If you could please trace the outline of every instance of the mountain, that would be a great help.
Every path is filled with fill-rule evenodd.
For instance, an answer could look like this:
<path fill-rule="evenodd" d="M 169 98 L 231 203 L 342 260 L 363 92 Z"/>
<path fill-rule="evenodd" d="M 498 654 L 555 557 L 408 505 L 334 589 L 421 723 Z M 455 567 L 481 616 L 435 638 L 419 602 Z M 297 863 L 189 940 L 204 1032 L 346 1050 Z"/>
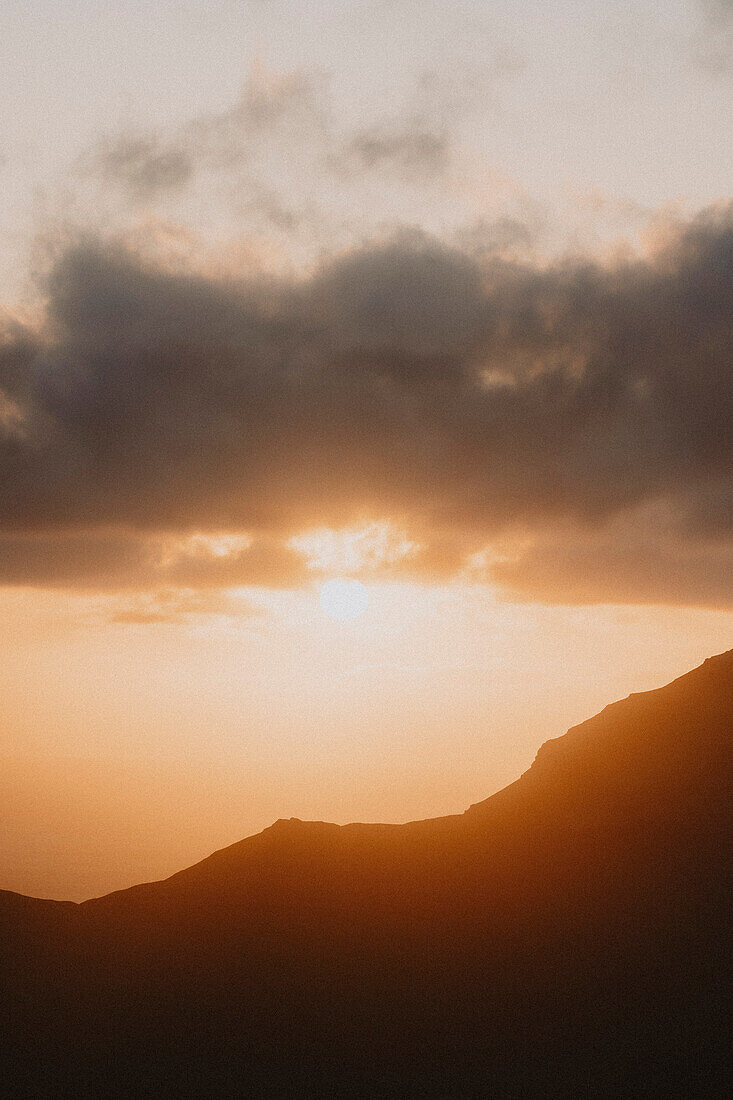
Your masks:
<path fill-rule="evenodd" d="M 346 825 L 283 820 L 174 876 L 76 905 L 0 892 L 0 972 L 5 990 L 0 1011 L 3 1095 L 15 1097 L 254 1097 L 713 1097 L 729 1095 L 727 1002 L 731 992 L 731 902 L 733 651 L 715 657 L 666 687 L 620 701 L 541 748 L 531 768 L 512 785 L 459 815 L 401 825 Z"/>

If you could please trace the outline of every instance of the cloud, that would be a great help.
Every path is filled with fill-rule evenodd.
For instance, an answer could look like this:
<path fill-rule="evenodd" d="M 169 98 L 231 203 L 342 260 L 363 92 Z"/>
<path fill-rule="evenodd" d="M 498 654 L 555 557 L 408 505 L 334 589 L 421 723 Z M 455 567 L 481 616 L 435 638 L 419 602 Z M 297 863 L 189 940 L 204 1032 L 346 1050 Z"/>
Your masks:
<path fill-rule="evenodd" d="M 391 170 L 404 177 L 423 181 L 427 177 L 441 175 L 449 165 L 451 146 L 447 131 L 432 125 L 426 120 L 415 119 L 404 122 L 379 124 L 358 130 L 345 142 L 343 150 L 331 162 L 336 167 L 348 172 L 362 172 L 366 170 Z"/>
<path fill-rule="evenodd" d="M 255 65 L 235 102 L 158 129 L 126 129 L 97 140 L 72 166 L 71 176 L 53 198 L 60 221 L 132 234 L 156 219 L 186 231 L 194 248 L 221 247 L 221 235 L 235 232 L 273 268 L 312 264 L 325 253 L 405 224 L 419 224 L 444 234 L 468 220 L 493 222 L 492 239 L 498 249 L 519 255 L 529 239 L 519 225 L 531 203 L 523 190 L 480 163 L 475 152 L 475 127 L 491 102 L 495 84 L 510 75 L 501 57 L 482 62 L 480 76 L 463 70 L 447 75 L 423 71 L 407 76 L 398 98 L 386 108 L 367 102 L 346 113 L 337 79 L 315 70 L 274 71 Z M 485 232 L 484 249 L 493 245 Z"/>
<path fill-rule="evenodd" d="M 222 536 L 213 535 L 157 534 L 128 529 L 108 530 L 73 530 L 49 527 L 39 530 L 0 533 L 0 585 L 46 587 L 93 591 L 171 588 L 196 590 L 243 587 L 288 588 L 311 580 L 303 558 L 281 540 L 266 536 L 243 540 L 246 545 L 217 550 Z"/>
<path fill-rule="evenodd" d="M 101 139 L 77 161 L 77 173 L 123 191 L 131 202 L 147 205 L 181 192 L 188 185 L 204 180 L 209 203 L 214 176 L 231 178 L 231 203 L 289 230 L 297 216 L 298 181 L 307 178 L 310 192 L 328 189 L 332 178 L 353 183 L 368 173 L 420 187 L 444 174 L 450 165 L 452 149 L 451 131 L 468 107 L 426 75 L 418 81 L 413 104 L 409 102 L 389 115 L 370 119 L 369 114 L 347 126 L 337 122 L 328 77 L 317 71 L 274 72 L 258 64 L 250 73 L 235 104 L 221 111 L 201 114 L 165 132 L 127 131 Z"/>
<path fill-rule="evenodd" d="M 458 246 L 477 259 L 483 259 L 498 255 L 508 258 L 522 259 L 530 253 L 535 243 L 538 231 L 536 226 L 531 226 L 524 220 L 508 216 L 501 216 L 490 220 L 481 218 L 458 230 L 454 237 Z"/>
<path fill-rule="evenodd" d="M 161 624 L 172 625 L 185 624 L 202 617 L 218 616 L 233 620 L 259 616 L 262 611 L 245 600 L 226 592 L 208 590 L 204 591 L 172 589 L 165 589 L 158 592 L 137 594 L 121 602 L 108 618 L 110 622 L 125 625 L 138 625 Z"/>
<path fill-rule="evenodd" d="M 615 517 L 595 527 L 566 526 L 537 533 L 530 545 L 513 556 L 494 562 L 485 574 L 501 585 L 508 598 L 529 601 L 539 599 L 547 603 L 574 604 L 610 603 L 687 605 L 732 611 L 733 607 L 733 538 L 711 538 L 697 528 L 688 537 L 679 525 L 678 502 L 668 504 L 661 502 Z"/>
<path fill-rule="evenodd" d="M 202 181 L 207 193 L 207 206 L 212 202 L 212 177 L 232 177 L 231 204 L 277 227 L 291 229 L 298 213 L 281 195 L 279 185 L 287 180 L 289 163 L 295 156 L 306 171 L 312 171 L 313 161 L 325 158 L 334 139 L 327 80 L 321 73 L 298 70 L 277 74 L 257 65 L 252 70 L 235 104 L 223 110 L 201 114 L 178 126 L 161 131 L 130 130 L 102 138 L 75 163 L 79 177 L 100 181 L 106 191 L 113 186 L 133 204 L 149 205 L 180 196 L 190 186 Z"/>
<path fill-rule="evenodd" d="M 162 193 L 179 189 L 190 181 L 194 172 L 194 161 L 189 151 L 183 147 L 165 143 L 158 135 L 130 134 L 103 141 L 93 154 L 85 159 L 89 170 L 98 172 L 104 182 L 114 182 L 128 189 L 132 198 L 137 201 L 148 202 Z"/>
<path fill-rule="evenodd" d="M 45 283 L 46 311 L 42 323 L 9 326 L 0 344 L 0 405 L 11 428 L 0 433 L 0 582 L 150 588 L 298 584 L 312 574 L 291 539 L 308 531 L 388 521 L 422 550 L 389 569 L 437 578 L 509 531 L 521 532 L 534 548 L 516 565 L 495 570 L 502 583 L 549 599 L 560 590 L 583 600 L 623 592 L 673 601 L 725 602 L 724 558 L 730 548 L 733 417 L 732 361 L 733 207 L 716 207 L 668 230 L 651 254 L 606 265 L 584 258 L 543 266 L 449 245 L 411 230 L 325 259 L 308 274 L 275 280 L 252 272 L 226 279 L 156 266 L 116 244 L 93 239 L 74 240 L 56 256 Z M 657 536 L 652 506 L 663 500 L 669 512 L 664 543 Z M 658 580 L 677 560 L 684 561 L 676 585 Z M 562 554 L 576 579 L 562 584 Z"/>

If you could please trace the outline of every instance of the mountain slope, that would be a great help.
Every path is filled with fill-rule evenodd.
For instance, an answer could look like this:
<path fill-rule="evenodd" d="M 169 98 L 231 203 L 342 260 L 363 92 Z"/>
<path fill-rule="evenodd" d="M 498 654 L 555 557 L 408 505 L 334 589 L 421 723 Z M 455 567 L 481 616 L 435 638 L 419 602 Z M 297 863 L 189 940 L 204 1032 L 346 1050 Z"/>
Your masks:
<path fill-rule="evenodd" d="M 733 737 L 733 651 L 716 657 L 659 691 L 630 696 L 541 748 L 532 767 L 516 783 L 460 815 L 398 826 L 282 821 L 162 882 L 142 885 L 76 906 L 0 894 L 1 958 L 5 980 L 6 1077 L 21 1095 L 289 1095 L 604 1095 L 724 1095 L 727 1082 L 725 997 L 730 992 L 731 744 Z"/>

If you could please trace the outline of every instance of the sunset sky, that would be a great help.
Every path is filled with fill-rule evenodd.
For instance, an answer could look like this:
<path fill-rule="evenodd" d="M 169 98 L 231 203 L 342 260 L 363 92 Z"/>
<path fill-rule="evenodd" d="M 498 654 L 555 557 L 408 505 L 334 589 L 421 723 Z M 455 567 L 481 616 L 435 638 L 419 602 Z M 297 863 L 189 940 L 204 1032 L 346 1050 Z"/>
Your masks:
<path fill-rule="evenodd" d="M 657 686 L 733 644 L 733 138 L 733 4 L 728 0 L 497 2 L 486 0 L 65 0 L 5 0 L 0 6 L 0 492 L 0 888 L 75 900 L 166 875 L 282 817 L 394 821 L 460 811 L 520 775 L 539 746 L 618 697 Z M 355 581 L 356 604 L 334 605 L 323 585 L 338 577 Z"/>

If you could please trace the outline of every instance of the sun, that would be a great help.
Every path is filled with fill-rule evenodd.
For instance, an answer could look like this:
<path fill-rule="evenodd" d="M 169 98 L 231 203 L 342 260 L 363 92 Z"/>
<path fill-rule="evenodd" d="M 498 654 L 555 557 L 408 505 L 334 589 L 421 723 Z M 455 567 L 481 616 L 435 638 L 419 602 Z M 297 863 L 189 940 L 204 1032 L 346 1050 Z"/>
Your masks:
<path fill-rule="evenodd" d="M 348 621 L 355 619 L 365 611 L 369 602 L 369 595 L 365 586 L 359 581 L 346 578 L 334 578 L 324 583 L 320 592 L 320 604 L 326 615 L 335 620 Z"/>

